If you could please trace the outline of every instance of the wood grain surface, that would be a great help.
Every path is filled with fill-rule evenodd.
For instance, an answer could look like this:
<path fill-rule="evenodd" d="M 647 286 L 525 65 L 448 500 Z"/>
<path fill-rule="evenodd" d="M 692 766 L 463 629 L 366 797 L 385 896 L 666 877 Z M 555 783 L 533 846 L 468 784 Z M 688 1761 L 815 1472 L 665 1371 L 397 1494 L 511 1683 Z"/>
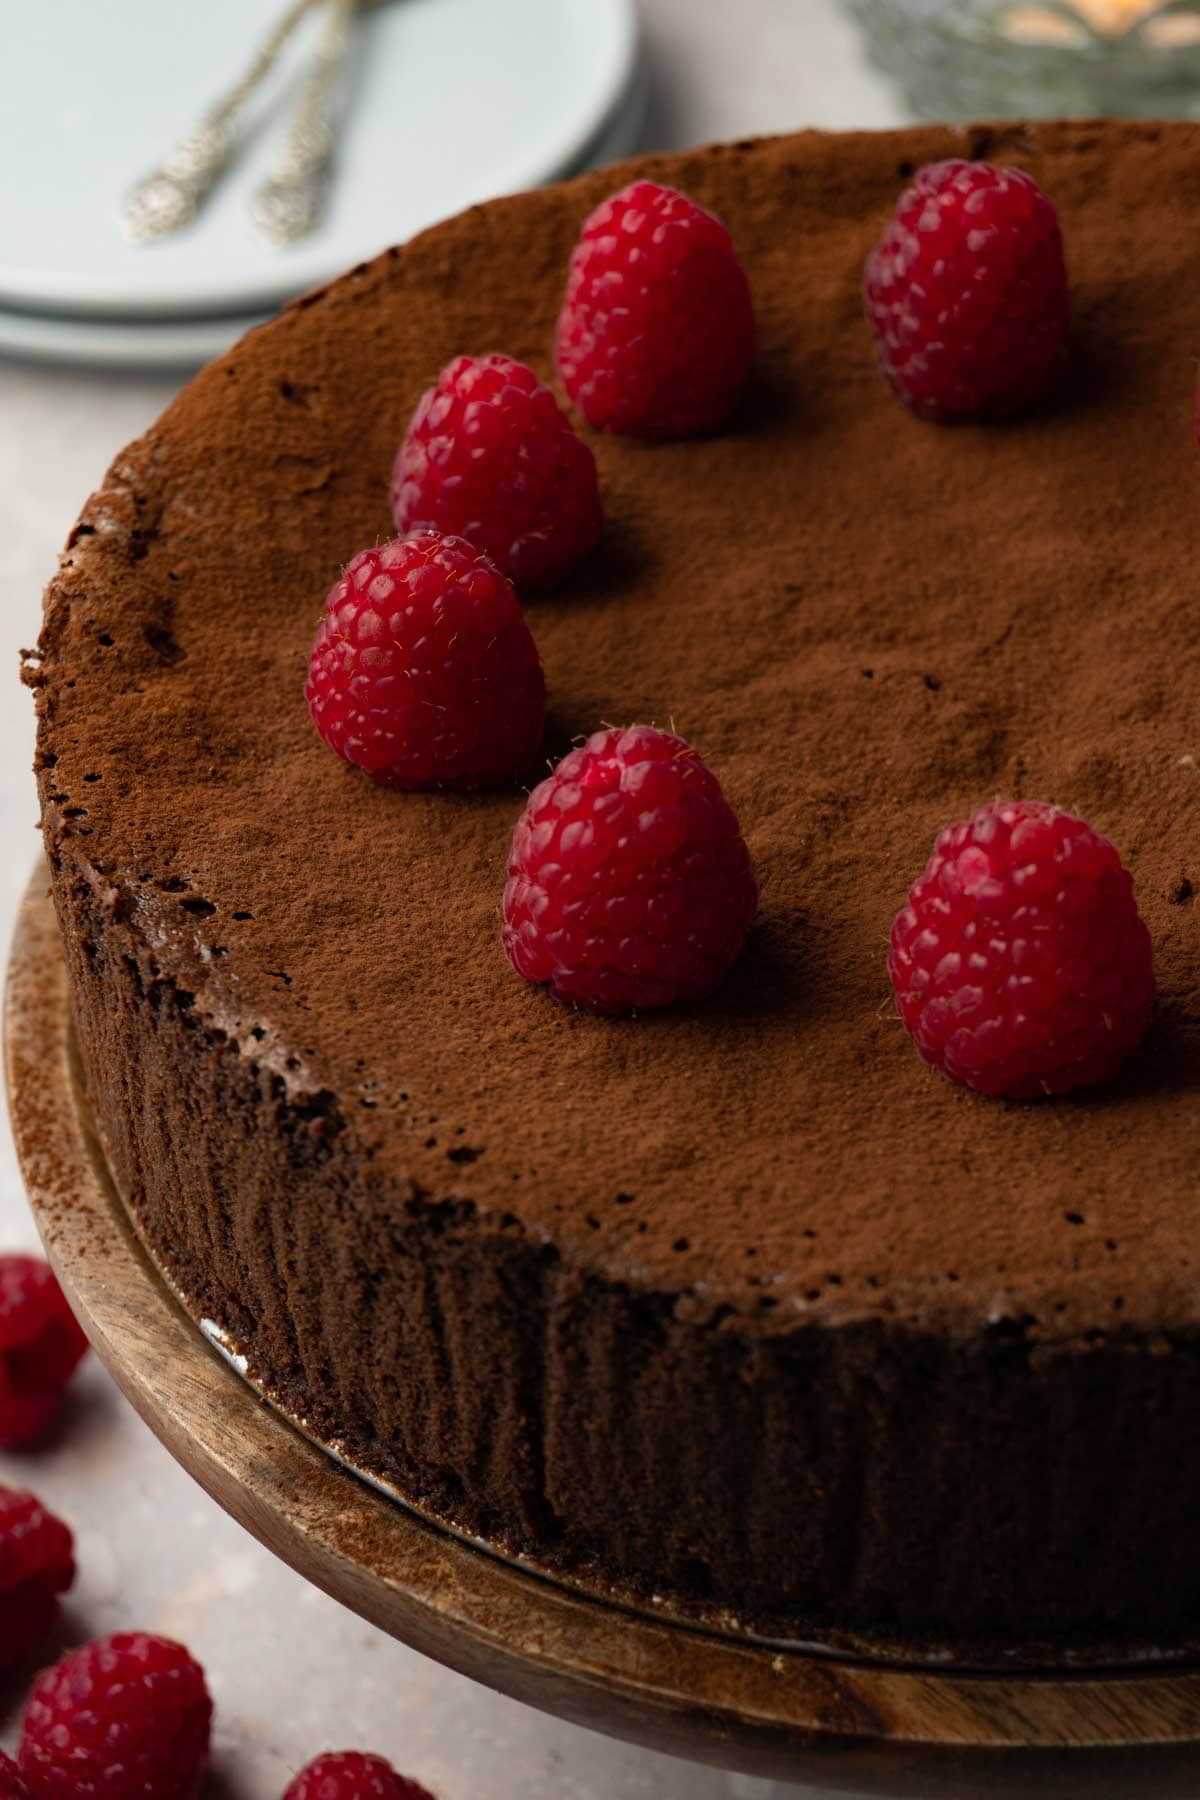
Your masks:
<path fill-rule="evenodd" d="M 8 973 L 4 1035 L 9 1101 L 18 1154 L 46 1248 L 92 1343 L 128 1398 L 173 1455 L 230 1514 L 299 1573 L 390 1634 L 482 1683 L 575 1722 L 684 1757 L 851 1793 L 920 1798 L 1036 1794 L 1104 1799 L 1191 1800 L 1200 1789 L 1200 1667 L 1184 1664 L 1100 1673 L 978 1674 L 879 1665 L 750 1644 L 622 1610 L 568 1590 L 442 1532 L 347 1472 L 260 1398 L 206 1342 L 154 1269 L 130 1224 L 96 1138 L 75 1056 L 57 930 L 44 871 L 35 876 L 21 912 Z"/>

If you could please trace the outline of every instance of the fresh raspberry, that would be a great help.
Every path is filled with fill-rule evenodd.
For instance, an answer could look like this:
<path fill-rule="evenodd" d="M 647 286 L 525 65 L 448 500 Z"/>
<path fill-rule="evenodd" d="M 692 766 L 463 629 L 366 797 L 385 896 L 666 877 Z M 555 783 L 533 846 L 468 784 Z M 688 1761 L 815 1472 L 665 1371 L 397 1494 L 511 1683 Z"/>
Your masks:
<path fill-rule="evenodd" d="M 427 531 L 359 553 L 326 598 L 326 613 L 311 656 L 306 695 L 317 730 L 331 748 L 379 782 L 397 788 L 476 788 L 510 781 L 529 763 L 542 738 L 544 712 L 544 680 L 538 652 L 510 583 L 478 550 L 462 539 Z"/>
<path fill-rule="evenodd" d="M 956 159 L 920 168 L 865 267 L 865 301 L 885 375 L 912 410 L 923 418 L 946 422 L 1002 416 L 1026 409 L 1046 392 L 1064 368 L 1068 351 L 1070 302 L 1062 240 L 1055 208 L 1030 177 L 1017 170 Z"/>
<path fill-rule="evenodd" d="M 427 1789 L 412 1780 L 398 1775 L 390 1763 L 379 1757 L 358 1752 L 340 1752 L 321 1755 L 301 1770 L 285 1791 L 282 1800 L 433 1800 Z"/>
<path fill-rule="evenodd" d="M 551 587 L 599 538 L 603 521 L 594 456 L 575 432 L 550 391 L 529 368 L 500 354 L 477 357 L 459 356 L 423 395 L 397 456 L 393 473 L 392 514 L 400 534 L 428 527 L 467 538 L 524 590 Z"/>
<path fill-rule="evenodd" d="M 727 417 L 741 391 L 753 357 L 756 332 L 751 290 L 725 225 L 676 190 L 639 180 L 602 203 L 587 219 L 572 257 L 557 333 L 557 362 L 565 390 L 592 426 L 641 438 L 683 437 L 713 429 Z"/>
<path fill-rule="evenodd" d="M 514 970 L 532 982 L 549 983 L 555 997 L 601 1013 L 619 1014 L 701 997 L 717 984 L 736 958 L 756 909 L 757 891 L 745 842 L 717 779 L 685 741 L 650 726 L 602 730 L 566 756 L 532 794 L 512 841 L 503 906 L 503 944 Z"/>
<path fill-rule="evenodd" d="M 49 1264 L 39 1257 L 21 1254 L 0 1255 L 0 1448 L 10 1449 L 31 1442 L 44 1435 L 58 1417 L 67 1383 L 87 1348 L 87 1340 L 71 1312 Z"/>
<path fill-rule="evenodd" d="M 30 1800 L 29 1791 L 16 1764 L 4 1752 L 0 1750 L 0 1800 Z"/>
<path fill-rule="evenodd" d="M 129 1632 L 98 1640 L 68 1654 L 39 1677 L 26 1704 L 19 1756 L 21 1772 L 37 1800 L 190 1800 L 198 1793 L 207 1764 L 212 1707 L 202 1670 L 182 1646 L 160 1637 Z"/>
<path fill-rule="evenodd" d="M 972 819 L 946 828 L 892 927 L 889 971 L 904 1022 L 923 1058 L 952 1079 L 987 1094 L 1026 1099 L 1105 1082 L 1113 1076 L 1148 1026 L 1155 991 L 1150 937 L 1137 909 L 1131 881 L 1114 846 L 1081 820 L 1043 801 L 1006 801 L 984 806 Z"/>
<path fill-rule="evenodd" d="M 68 1590 L 75 1576 L 71 1530 L 30 1494 L 0 1486 L 0 1672 L 28 1662 L 44 1641 L 56 1619 L 59 1607 L 58 1596 Z"/>

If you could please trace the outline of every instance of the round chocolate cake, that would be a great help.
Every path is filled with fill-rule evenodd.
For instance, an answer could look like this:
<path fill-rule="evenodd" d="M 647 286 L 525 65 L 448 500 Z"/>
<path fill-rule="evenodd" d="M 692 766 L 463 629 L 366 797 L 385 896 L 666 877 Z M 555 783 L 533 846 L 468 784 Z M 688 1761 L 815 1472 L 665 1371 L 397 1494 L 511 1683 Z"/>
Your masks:
<path fill-rule="evenodd" d="M 547 672 L 550 757 L 603 723 L 654 722 L 682 732 L 717 772 L 755 859 L 761 912 L 735 970 L 707 1002 L 622 1021 L 571 1011 L 513 975 L 498 944 L 506 852 L 523 794 L 391 793 L 340 762 L 317 740 L 302 698 L 306 663 L 325 593 L 351 554 L 388 536 L 391 460 L 420 392 L 455 353 L 503 350 L 552 379 L 554 322 L 580 221 L 630 168 L 472 210 L 301 301 L 203 373 L 117 462 L 70 537 L 27 679 L 37 692 L 44 820 L 83 1060 L 115 1177 L 155 1258 L 196 1316 L 212 1322 L 289 1413 L 438 1519 L 568 1576 L 767 1630 L 924 1634 L 959 1643 L 1101 1633 L 1167 1643 L 1193 1625 L 1200 1596 L 1200 664 L 1200 499 L 1191 420 L 1200 321 L 1192 245 L 1200 222 L 1200 130 L 1181 126 L 1078 124 L 773 139 L 639 162 L 725 219 L 752 280 L 761 347 L 741 408 L 717 435 L 646 445 L 592 432 L 608 522 L 601 544 L 557 593 L 526 606 Z M 926 1069 L 899 1023 L 886 972 L 888 927 L 939 828 L 1000 794 L 1050 799 L 1084 816 L 1121 847 L 1154 941 L 1160 1000 L 1149 1036 L 1116 1085 L 1083 1097 L 1023 1105 L 979 1098 Z M 862 261 L 915 165 L 954 155 L 1027 168 L 1059 207 L 1073 286 L 1074 366 L 1055 400 L 1016 424 L 944 430 L 915 421 L 881 381 L 861 307 Z"/>

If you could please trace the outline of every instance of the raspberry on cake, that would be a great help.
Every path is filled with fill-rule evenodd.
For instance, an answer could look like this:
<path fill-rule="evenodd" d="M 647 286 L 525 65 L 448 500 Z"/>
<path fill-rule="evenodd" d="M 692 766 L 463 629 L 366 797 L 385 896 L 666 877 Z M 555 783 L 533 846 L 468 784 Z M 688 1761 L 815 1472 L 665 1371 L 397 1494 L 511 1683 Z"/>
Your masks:
<path fill-rule="evenodd" d="M 889 970 L 904 1022 L 922 1057 L 952 1079 L 984 1093 L 1020 1099 L 1060 1093 L 1110 1080 L 1142 1036 L 1150 1019 L 1155 989 L 1150 936 L 1135 903 L 1132 880 L 1113 845 L 1080 819 L 1046 802 L 996 802 L 944 830 L 892 928 Z"/>
<path fill-rule="evenodd" d="M 503 944 L 514 969 L 531 982 L 548 984 L 555 997 L 601 1013 L 631 1012 L 698 998 L 716 986 L 736 958 L 755 912 L 758 897 L 748 851 L 717 779 L 685 741 L 650 726 L 604 729 L 567 755 L 533 793 L 513 836 L 503 906 Z"/>
<path fill-rule="evenodd" d="M 676 439 L 712 430 L 726 419 L 741 391 L 755 351 L 756 325 L 749 284 L 726 226 L 677 190 L 643 179 L 605 200 L 586 220 L 572 258 L 557 333 L 557 363 L 567 393 L 592 426 L 636 437 Z"/>
<path fill-rule="evenodd" d="M 478 550 L 463 539 L 426 530 L 358 554 L 327 597 L 325 616 L 311 654 L 305 695 L 318 733 L 337 754 L 382 784 L 405 789 L 435 788 L 468 789 L 498 785 L 515 778 L 534 756 L 543 732 L 544 678 L 537 650 L 509 580 Z"/>
<path fill-rule="evenodd" d="M 1002 416 L 1025 410 L 1051 387 L 1066 365 L 1069 340 L 1070 300 L 1061 232 L 1055 208 L 1031 177 L 1018 170 L 952 159 L 920 168 L 865 266 L 865 302 L 884 373 L 902 399 L 921 417 L 943 423 Z"/>
<path fill-rule="evenodd" d="M 212 1707 L 202 1670 L 183 1647 L 165 1638 L 126 1632 L 92 1642 L 68 1654 L 36 1680 L 25 1709 L 19 1755 L 20 1771 L 38 1800 L 189 1800 L 198 1794 L 208 1760 Z"/>
<path fill-rule="evenodd" d="M 0 1672 L 26 1663 L 43 1644 L 59 1613 L 59 1596 L 69 1589 L 75 1576 L 72 1532 L 31 1494 L 0 1486 Z"/>
<path fill-rule="evenodd" d="M 4 1752 L 0 1750 L 0 1800 L 29 1800 L 29 1791 L 17 1766 Z"/>
<path fill-rule="evenodd" d="M 0 1448 L 15 1448 L 41 1438 L 58 1419 L 68 1381 L 88 1347 L 86 1338 L 72 1314 L 49 1264 L 39 1257 L 22 1254 L 0 1255 Z"/>
<path fill-rule="evenodd" d="M 322 1754 L 300 1771 L 285 1791 L 282 1800 L 434 1800 L 428 1791 L 418 1783 L 397 1773 L 389 1762 L 378 1756 L 352 1751 Z"/>
<path fill-rule="evenodd" d="M 501 354 L 454 359 L 422 397 L 395 460 L 392 489 L 392 514 L 398 534 L 426 527 L 461 536 L 488 554 L 520 589 L 530 591 L 555 585 L 600 536 L 603 518 L 593 454 L 576 433 L 548 387 L 527 367 Z"/>

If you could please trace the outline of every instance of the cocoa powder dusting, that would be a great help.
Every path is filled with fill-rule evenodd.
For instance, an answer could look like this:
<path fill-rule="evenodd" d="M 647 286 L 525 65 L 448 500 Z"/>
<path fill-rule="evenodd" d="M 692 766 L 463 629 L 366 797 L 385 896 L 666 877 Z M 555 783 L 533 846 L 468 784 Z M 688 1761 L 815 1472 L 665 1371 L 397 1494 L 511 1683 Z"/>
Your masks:
<path fill-rule="evenodd" d="M 338 1095 L 356 1141 L 383 1172 L 518 1218 L 586 1266 L 649 1290 L 702 1291 L 774 1332 L 804 1313 L 839 1320 L 877 1311 L 961 1324 L 1010 1307 L 1063 1334 L 1105 1324 L 1120 1291 L 1126 1326 L 1192 1318 L 1193 1276 L 1182 1256 L 1200 1161 L 1192 1095 L 1200 1067 L 1200 912 L 1171 904 L 1198 819 L 1197 462 L 1189 439 L 1198 323 L 1192 271 L 1178 250 L 1200 196 L 1192 135 L 1136 125 L 998 134 L 989 154 L 1030 168 L 1061 208 L 1075 295 L 1077 364 L 1056 405 L 1007 428 L 938 430 L 915 424 L 878 381 L 859 305 L 860 266 L 910 162 L 963 150 L 952 132 L 783 140 L 648 164 L 720 211 L 732 228 L 758 296 L 762 353 L 740 414 L 720 437 L 653 447 L 593 435 L 610 524 L 602 548 L 558 596 L 528 608 L 549 676 L 550 755 L 603 720 L 671 722 L 720 770 L 762 879 L 762 915 L 737 973 L 706 1007 L 620 1024 L 565 1012 L 511 976 L 496 945 L 496 910 L 518 792 L 469 799 L 386 794 L 338 763 L 315 739 L 300 696 L 305 657 L 326 589 L 349 554 L 388 533 L 388 464 L 418 393 L 453 352 L 504 348 L 546 374 L 562 274 L 577 225 L 613 175 L 468 214 L 296 308 L 203 375 L 123 462 L 88 510 L 52 599 L 38 676 L 55 792 L 74 799 L 58 827 L 63 844 L 134 894 L 160 961 L 236 1037 L 259 1021 L 300 1056 L 311 1087 Z M 1042 796 L 1079 811 L 1121 846 L 1157 944 L 1162 1006 L 1146 1050 L 1112 1093 L 1050 1106 L 1004 1107 L 954 1091 L 920 1066 L 893 1014 L 883 961 L 888 924 L 940 825 L 998 794 Z M 180 870 L 190 885 L 183 916 L 144 879 Z M 480 1154 L 446 1153 L 457 1129 Z M 1115 1268 L 1105 1235 L 1130 1246 Z M 1090 1228 L 1061 1229 L 1076 1204 Z"/>

